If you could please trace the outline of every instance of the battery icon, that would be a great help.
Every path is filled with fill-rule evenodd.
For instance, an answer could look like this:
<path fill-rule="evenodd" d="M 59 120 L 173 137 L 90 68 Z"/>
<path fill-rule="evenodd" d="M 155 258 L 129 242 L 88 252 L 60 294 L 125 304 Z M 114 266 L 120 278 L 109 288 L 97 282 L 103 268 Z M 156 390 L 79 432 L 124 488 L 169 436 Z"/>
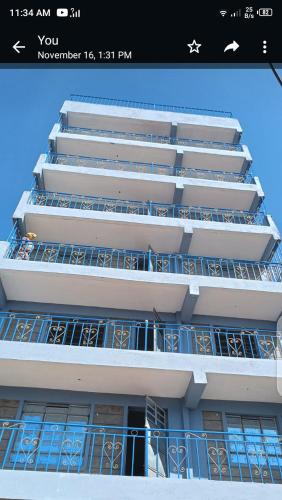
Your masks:
<path fill-rule="evenodd" d="M 257 12 L 258 15 L 264 17 L 271 17 L 273 14 L 273 9 L 271 8 L 260 8 Z"/>

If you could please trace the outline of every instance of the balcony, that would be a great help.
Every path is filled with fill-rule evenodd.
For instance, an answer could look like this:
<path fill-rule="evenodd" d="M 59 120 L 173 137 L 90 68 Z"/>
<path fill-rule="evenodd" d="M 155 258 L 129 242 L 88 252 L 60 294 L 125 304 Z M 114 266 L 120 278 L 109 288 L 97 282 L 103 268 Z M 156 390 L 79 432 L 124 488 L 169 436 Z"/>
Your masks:
<path fill-rule="evenodd" d="M 114 170 L 147 174 L 151 174 L 171 176 L 186 178 L 202 179 L 229 182 L 252 184 L 255 182 L 251 173 L 243 174 L 232 172 L 226 172 L 218 170 L 209 170 L 192 168 L 178 167 L 162 164 L 134 162 L 91 157 L 60 154 L 49 152 L 46 158 L 46 162 L 51 164 L 62 165 L 77 166 L 91 168 L 110 170 Z"/>
<path fill-rule="evenodd" d="M 275 433 L 260 434 L 217 432 L 182 429 L 113 427 L 86 424 L 84 418 L 80 424 L 69 422 L 34 422 L 34 420 L 1 420 L 0 425 L 1 430 L 0 437 L 1 441 L 0 466 L 1 470 L 72 473 L 114 476 L 139 476 L 162 479 L 224 481 L 225 493 L 228 487 L 226 481 L 242 482 L 246 488 L 248 483 L 282 484 L 281 470 L 282 460 L 281 436 Z"/>
<path fill-rule="evenodd" d="M 181 138 L 175 140 L 173 144 L 165 142 L 154 142 L 154 135 L 138 134 L 132 136 L 128 133 L 107 134 L 94 134 L 95 130 L 79 127 L 66 127 L 55 124 L 49 138 L 50 148 L 53 153 L 80 156 L 97 157 L 132 162 L 172 165 L 180 166 L 184 168 L 190 168 L 212 170 L 243 174 L 248 170 L 251 162 L 251 156 L 248 149 L 245 145 L 240 146 L 240 150 L 235 150 L 224 143 L 194 139 L 181 141 Z M 156 138 L 169 136 L 155 136 Z M 179 141 L 184 144 L 174 143 Z"/>
<path fill-rule="evenodd" d="M 281 342 L 277 333 L 270 331 L 245 330 L 225 327 L 219 328 L 197 325 L 175 325 L 160 323 L 90 318 L 79 318 L 23 313 L 2 312 L 0 320 L 0 376 L 2 385 L 9 387 L 29 387 L 106 394 L 121 394 L 170 398 L 184 398 L 186 407 L 196 408 L 201 399 L 235 401 L 250 401 L 268 403 L 281 403 L 281 371 L 277 368 L 281 360 Z"/>
<path fill-rule="evenodd" d="M 249 280 L 277 282 L 282 282 L 282 263 L 244 261 L 194 256 L 183 254 L 167 254 L 155 253 L 150 250 L 146 252 L 137 252 L 128 250 L 72 245 L 35 241 L 31 243 L 23 240 L 12 240 L 6 258 L 16 260 L 23 260 L 61 264 L 101 267 L 128 270 L 133 270 L 162 273 L 169 273 Z"/>
<path fill-rule="evenodd" d="M 198 207 L 190 207 L 184 205 L 134 201 L 58 193 L 36 190 L 25 192 L 14 214 L 14 218 L 29 231 L 35 232 L 39 240 L 66 243 L 89 245 L 147 251 L 149 246 L 157 252 L 185 252 L 200 256 L 203 247 L 208 248 L 210 256 L 217 257 L 257 260 L 267 260 L 276 248 L 280 236 L 270 216 L 258 211 L 254 212 Z"/>
<path fill-rule="evenodd" d="M 204 205 L 214 208 L 218 207 L 239 210 L 256 210 L 260 205 L 264 197 L 258 178 L 251 175 L 189 168 L 143 163 L 49 153 L 46 155 L 41 155 L 34 170 L 37 188 L 50 191 L 65 192 L 84 195 L 92 195 L 124 199 L 128 198 L 140 201 L 150 200 L 154 202 L 167 203 L 180 203 L 188 205 Z"/>
<path fill-rule="evenodd" d="M 208 222 L 221 222 L 237 224 L 258 225 L 269 225 L 264 211 L 238 211 L 225 209 L 196 206 L 189 206 L 174 204 L 163 204 L 151 202 L 146 202 L 89 196 L 84 196 L 72 194 L 41 191 L 36 189 L 31 192 L 28 203 L 41 206 L 59 207 L 83 210 L 104 211 L 108 212 L 138 215 L 147 215 L 157 217 L 197 220 Z"/>
<path fill-rule="evenodd" d="M 193 314 L 277 321 L 282 309 L 282 263 L 248 261 L 192 256 L 185 254 L 176 254 L 133 251 L 65 244 L 37 242 L 27 243 L 21 240 L 12 240 L 9 244 L 3 242 L 1 246 L 0 273 L 2 284 L 7 300 L 14 300 L 103 307 L 116 309 L 150 311 L 154 308 L 160 313 L 164 312 L 171 313 L 181 312 L 183 322 L 190 321 Z"/>
<path fill-rule="evenodd" d="M 67 126 L 62 124 L 60 130 L 62 132 L 72 134 L 79 134 L 99 137 L 114 138 L 126 140 L 139 141 L 150 143 L 168 144 L 182 146 L 198 148 L 217 149 L 222 150 L 242 152 L 243 148 L 241 144 L 235 144 L 216 141 L 212 141 L 197 139 L 177 137 L 138 133 L 128 132 L 113 130 L 106 130 L 87 128 L 71 126 Z"/>
<path fill-rule="evenodd" d="M 56 316 L 22 313 L 0 312 L 0 340 L 5 341 L 46 344 L 61 346 L 73 346 L 93 348 L 107 348 L 121 350 L 135 350 L 149 352 L 184 354 L 193 354 L 209 356 L 222 356 L 240 359 L 244 358 L 261 359 L 281 359 L 281 353 L 280 340 L 275 331 L 252 328 L 240 328 L 191 324 L 174 324 L 163 322 L 121 320 L 105 318 L 75 318 L 68 316 Z"/>
<path fill-rule="evenodd" d="M 205 325 L 179 324 L 104 318 L 77 317 L 13 312 L 1 312 L 0 317 L 0 375 L 2 386 L 33 387 L 57 390 L 138 395 L 150 394 L 155 397 L 184 398 L 187 407 L 195 408 L 201 399 L 243 401 L 250 401 L 276 403 L 282 402 L 278 389 L 281 378 L 277 363 L 281 361 L 281 342 L 278 332 L 248 328 L 216 327 Z"/>
<path fill-rule="evenodd" d="M 145 103 L 94 98 L 85 98 L 81 96 L 71 96 L 70 100 L 65 101 L 61 110 L 61 116 L 64 123 L 72 126 L 142 133 L 200 139 L 230 143 L 239 143 L 242 130 L 237 119 L 233 118 L 230 113 L 216 110 L 209 110 L 176 106 L 170 106 Z"/>

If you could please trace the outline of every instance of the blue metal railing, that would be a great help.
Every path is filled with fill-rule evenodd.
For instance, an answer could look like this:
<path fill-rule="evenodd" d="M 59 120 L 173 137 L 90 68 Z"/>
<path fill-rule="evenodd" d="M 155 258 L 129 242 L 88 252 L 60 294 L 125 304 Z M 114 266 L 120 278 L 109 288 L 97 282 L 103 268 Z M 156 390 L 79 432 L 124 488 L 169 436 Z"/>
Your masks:
<path fill-rule="evenodd" d="M 62 165 L 86 167 L 111 170 L 116 170 L 143 173 L 154 174 L 192 178 L 241 183 L 254 183 L 254 177 L 250 172 L 247 174 L 243 174 L 232 172 L 228 172 L 217 170 L 199 169 L 179 166 L 175 167 L 163 164 L 152 163 L 134 162 L 123 160 L 116 160 L 78 155 L 56 154 L 57 153 L 48 152 L 46 158 L 46 162 L 58 165 Z"/>
<path fill-rule="evenodd" d="M 13 225 L 8 235 L 7 240 L 9 243 L 11 240 L 20 239 L 21 239 L 21 231 L 19 225 L 19 223 L 18 218 L 13 224 Z"/>
<path fill-rule="evenodd" d="M 263 281 L 282 282 L 282 264 L 264 261 L 248 261 L 197 256 L 192 256 L 182 253 L 155 253 L 150 250 L 148 252 L 77 245 L 48 242 L 17 240 L 10 240 L 10 244 L 5 255 L 9 259 L 68 264 L 128 270 L 195 275 Z"/>
<path fill-rule="evenodd" d="M 132 108 L 153 110 L 173 112 L 182 113 L 192 114 L 196 114 L 216 116 L 232 117 L 232 113 L 228 111 L 217 110 L 201 108 L 160 104 L 143 102 L 139 102 L 134 100 L 116 99 L 92 96 L 87 96 L 72 94 L 71 95 L 69 100 L 74 101 L 97 104 L 116 106 L 127 107 Z"/>
<path fill-rule="evenodd" d="M 13 470 L 84 473 L 89 474 L 140 476 L 153 476 L 161 478 L 197 479 L 269 483 L 282 483 L 282 457 L 281 436 L 272 431 L 262 434 L 258 433 L 220 432 L 197 430 L 153 428 L 140 428 L 97 425 L 90 425 L 83 420 L 79 423 L 51 421 L 39 422 L 27 418 L 23 420 L 0 420 L 0 468 Z"/>
<path fill-rule="evenodd" d="M 39 343 L 57 345 L 70 345 L 84 347 L 93 347 L 117 349 L 193 354 L 242 358 L 277 359 L 281 348 L 280 341 L 275 331 L 250 328 L 221 327 L 208 325 L 176 324 L 166 322 L 129 320 L 105 318 L 78 317 L 10 312 L 0 312 L 0 340 L 9 341 Z"/>
<path fill-rule="evenodd" d="M 241 144 L 235 144 L 216 141 L 175 137 L 155 135 L 156 134 L 148 134 L 128 132 L 108 130 L 87 128 L 64 125 L 61 121 L 60 126 L 60 131 L 66 133 L 88 135 L 103 137 L 111 137 L 136 141 L 141 141 L 153 143 L 169 144 L 214 149 L 219 149 L 233 151 L 243 151 L 243 148 Z"/>
<path fill-rule="evenodd" d="M 282 263 L 282 251 L 281 247 L 277 241 L 277 244 L 275 248 L 271 258 L 270 260 L 273 262 L 278 262 Z"/>
<path fill-rule="evenodd" d="M 174 204 L 166 204 L 162 203 L 122 200 L 114 198 L 106 198 L 93 196 L 77 195 L 65 193 L 60 193 L 45 191 L 32 190 L 28 199 L 28 203 L 43 206 L 69 208 L 86 210 L 110 212 L 137 215 L 145 215 L 161 217 L 195 220 L 199 220 L 207 222 L 218 222 L 253 225 L 269 225 L 265 213 L 261 211 L 252 212 L 229 209 L 218 209 L 206 207 L 189 206 Z"/>

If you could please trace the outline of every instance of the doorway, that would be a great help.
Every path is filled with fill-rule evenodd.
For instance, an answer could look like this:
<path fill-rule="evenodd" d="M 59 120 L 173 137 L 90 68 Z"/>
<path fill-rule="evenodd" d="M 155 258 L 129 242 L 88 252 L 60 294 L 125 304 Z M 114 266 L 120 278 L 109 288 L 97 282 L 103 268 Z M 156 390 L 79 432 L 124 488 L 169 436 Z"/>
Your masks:
<path fill-rule="evenodd" d="M 140 430 L 136 431 L 132 430 L 128 430 L 127 442 L 126 461 L 125 474 L 129 476 L 144 476 L 145 474 L 145 409 L 140 407 L 128 407 L 128 420 L 127 424 L 129 428 L 139 428 Z"/>
<path fill-rule="evenodd" d="M 147 328 L 145 323 L 141 323 L 137 325 L 136 340 L 136 349 L 138 350 L 145 351 L 154 351 L 154 338 L 155 330 L 154 325 L 149 326 L 148 324 Z"/>

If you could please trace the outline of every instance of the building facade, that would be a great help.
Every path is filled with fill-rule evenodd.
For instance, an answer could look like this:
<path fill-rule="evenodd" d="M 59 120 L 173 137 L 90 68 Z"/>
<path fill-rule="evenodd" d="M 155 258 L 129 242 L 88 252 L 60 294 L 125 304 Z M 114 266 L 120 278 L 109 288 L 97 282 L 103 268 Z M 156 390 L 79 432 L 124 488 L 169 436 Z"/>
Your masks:
<path fill-rule="evenodd" d="M 263 210 L 264 194 L 258 178 L 249 171 L 252 160 L 248 147 L 240 143 L 242 131 L 239 122 L 228 113 L 74 96 L 61 107 L 60 119 L 49 135 L 49 153 L 41 155 L 34 169 L 35 189 L 24 192 L 14 214 L 13 229 L 7 241 L 0 242 L 0 499 L 77 499 L 120 500 L 162 497 L 166 499 L 226 499 L 227 495 L 242 499 L 282 498 L 282 372 L 280 367 L 282 298 L 282 265 L 278 257 L 280 237 L 272 217 Z"/>

